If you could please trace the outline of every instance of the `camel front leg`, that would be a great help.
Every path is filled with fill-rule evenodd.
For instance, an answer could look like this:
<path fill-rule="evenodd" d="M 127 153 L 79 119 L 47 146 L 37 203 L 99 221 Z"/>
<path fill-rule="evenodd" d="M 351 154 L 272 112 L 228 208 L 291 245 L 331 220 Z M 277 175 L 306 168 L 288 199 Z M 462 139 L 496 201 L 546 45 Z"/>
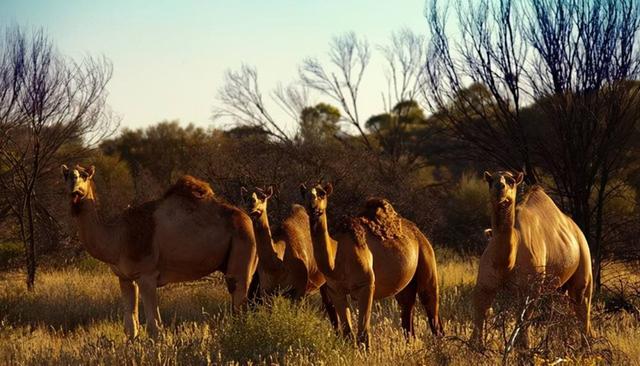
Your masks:
<path fill-rule="evenodd" d="M 157 274 L 153 274 L 142 277 L 137 281 L 140 289 L 140 293 L 143 303 L 145 314 L 147 332 L 151 338 L 157 338 L 160 329 L 162 325 L 162 323 L 159 311 L 157 296 Z"/>
<path fill-rule="evenodd" d="M 138 314 L 138 286 L 133 281 L 119 278 L 119 281 L 123 303 L 123 314 L 125 333 L 129 339 L 134 339 L 138 334 L 138 327 L 139 323 Z"/>
<path fill-rule="evenodd" d="M 329 297 L 328 290 L 328 286 L 325 282 L 325 284 L 321 286 L 319 290 L 324 308 L 334 329 L 337 331 L 339 330 L 339 323 L 335 307 L 334 306 Z"/>
<path fill-rule="evenodd" d="M 471 343 L 476 347 L 481 349 L 484 345 L 484 323 L 492 304 L 496 294 L 496 290 L 492 288 L 476 285 L 473 295 L 474 315 L 474 329 L 471 338 Z"/>
<path fill-rule="evenodd" d="M 366 349 L 370 349 L 370 341 L 369 337 L 370 321 L 374 291 L 374 283 L 372 282 L 359 288 L 354 293 L 354 294 L 358 301 L 359 316 L 358 325 L 358 343 L 364 344 Z"/>
<path fill-rule="evenodd" d="M 342 325 L 342 333 L 345 338 L 353 339 L 353 334 L 351 318 L 350 309 L 347 300 L 346 294 L 333 288 L 328 287 L 329 298 L 335 307 L 337 314 L 338 320 L 338 324 Z"/>

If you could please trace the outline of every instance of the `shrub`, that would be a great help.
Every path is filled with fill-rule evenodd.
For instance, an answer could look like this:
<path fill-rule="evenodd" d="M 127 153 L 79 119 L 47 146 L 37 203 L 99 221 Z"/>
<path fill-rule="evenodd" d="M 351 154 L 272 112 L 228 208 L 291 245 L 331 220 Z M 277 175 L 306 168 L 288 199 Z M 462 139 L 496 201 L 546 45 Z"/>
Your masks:
<path fill-rule="evenodd" d="M 336 336 L 330 324 L 319 311 L 307 302 L 293 303 L 281 297 L 276 297 L 259 306 L 256 310 L 238 317 L 234 317 L 226 325 L 222 332 L 220 341 L 224 359 L 238 361 L 242 363 L 251 361 L 256 362 L 269 362 L 284 363 L 288 361 L 308 363 L 323 360 L 328 364 L 347 363 L 354 354 L 352 346 Z M 292 361 L 291 357 L 297 358 Z"/>

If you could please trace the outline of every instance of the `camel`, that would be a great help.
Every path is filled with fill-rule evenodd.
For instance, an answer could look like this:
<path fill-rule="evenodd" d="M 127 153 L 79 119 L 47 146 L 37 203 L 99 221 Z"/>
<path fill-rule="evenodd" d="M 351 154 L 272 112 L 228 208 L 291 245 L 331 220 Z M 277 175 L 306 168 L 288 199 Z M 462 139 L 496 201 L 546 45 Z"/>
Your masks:
<path fill-rule="evenodd" d="M 242 187 L 241 194 L 248 213 L 252 220 L 258 252 L 259 260 L 257 272 L 261 291 L 268 294 L 273 294 L 284 290 L 289 297 L 298 300 L 310 293 L 319 290 L 324 305 L 332 322 L 336 322 L 335 311 L 328 298 L 324 275 L 320 271 L 314 257 L 310 231 L 309 218 L 304 207 L 296 204 L 292 205 L 290 214 L 275 231 L 273 235 L 270 227 L 267 208 L 269 199 L 273 196 L 273 189 L 270 185 L 266 190 L 258 188 L 249 191 Z"/>
<path fill-rule="evenodd" d="M 484 230 L 489 243 L 481 257 L 473 300 L 474 308 L 474 329 L 471 339 L 473 344 L 481 348 L 484 342 L 483 326 L 490 308 L 498 290 L 508 284 L 517 292 L 524 293 L 536 290 L 531 288 L 532 276 L 540 276 L 551 282 L 550 284 L 568 293 L 573 303 L 576 314 L 583 324 L 583 329 L 586 335 L 591 334 L 590 311 L 592 292 L 592 277 L 590 253 L 586 238 L 573 220 L 563 214 L 541 187 L 535 186 L 530 189 L 520 203 L 516 205 L 517 186 L 523 181 L 524 174 L 500 171 L 493 174 L 484 172 L 485 179 L 489 186 L 492 213 L 491 220 L 491 229 Z M 527 347 L 528 336 L 526 328 L 518 342 L 522 346 Z"/>
<path fill-rule="evenodd" d="M 413 311 L 417 294 L 426 310 L 432 333 L 438 336 L 444 335 L 438 314 L 439 298 L 436 261 L 432 245 L 414 223 L 398 215 L 387 200 L 378 198 L 369 199 L 362 213 L 355 217 L 345 219 L 337 233 L 332 238 L 328 232 L 327 211 L 328 198 L 334 187 L 329 183 L 324 186 L 318 185 L 309 189 L 304 184 L 300 187 L 310 219 L 312 241 L 316 260 L 327 281 L 329 297 L 338 312 L 338 324 L 342 326 L 343 336 L 353 337 L 351 318 L 347 295 L 356 300 L 359 308 L 358 331 L 357 341 L 370 348 L 369 332 L 372 300 L 395 296 L 401 308 L 402 327 L 409 338 L 414 336 Z"/>
<path fill-rule="evenodd" d="M 223 271 L 228 290 L 232 297 L 233 310 L 237 311 L 245 307 L 249 283 L 257 265 L 256 243 L 250 218 L 239 209 L 225 203 L 216 197 L 208 184 L 190 176 L 184 176 L 175 183 L 162 198 L 126 209 L 115 222 L 108 224 L 103 223 L 98 212 L 96 192 L 93 180 L 95 173 L 94 166 L 84 168 L 78 165 L 71 170 L 63 164 L 62 170 L 71 200 L 71 213 L 78 225 L 80 241 L 91 256 L 107 264 L 118 278 L 124 305 L 124 326 L 126 335 L 134 339 L 138 333 L 138 294 L 142 298 L 146 319 L 147 332 L 152 337 L 156 337 L 161 326 L 156 289 L 170 283 L 196 280 L 215 271 Z"/>

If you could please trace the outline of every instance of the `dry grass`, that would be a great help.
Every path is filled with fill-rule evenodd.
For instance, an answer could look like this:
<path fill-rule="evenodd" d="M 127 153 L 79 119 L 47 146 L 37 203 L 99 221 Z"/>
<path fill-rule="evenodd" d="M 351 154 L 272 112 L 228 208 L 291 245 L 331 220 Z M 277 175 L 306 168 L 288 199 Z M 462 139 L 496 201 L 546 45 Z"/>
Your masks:
<path fill-rule="evenodd" d="M 420 309 L 416 317 L 417 339 L 407 342 L 403 337 L 399 324 L 399 310 L 394 301 L 389 299 L 376 303 L 372 320 L 372 350 L 365 352 L 335 336 L 321 312 L 317 295 L 297 305 L 283 299 L 276 299 L 243 317 L 232 317 L 229 312 L 229 300 L 219 276 L 194 283 L 169 286 L 160 291 L 160 305 L 165 325 L 161 338 L 154 342 L 143 335 L 132 342 L 126 340 L 122 329 L 117 281 L 102 265 L 87 265 L 82 269 L 53 270 L 40 273 L 35 293 L 25 292 L 21 274 L 13 272 L 0 274 L 0 364 L 34 365 L 57 364 L 116 364 L 147 365 L 255 363 L 319 364 L 468 364 L 491 365 L 501 362 L 499 335 L 493 334 L 492 352 L 478 353 L 468 348 L 465 341 L 471 334 L 471 315 L 469 302 L 477 268 L 477 260 L 465 260 L 452 254 L 439 251 L 439 269 L 442 286 L 441 308 L 447 337 L 438 341 L 431 336 L 424 314 Z M 544 364 L 561 359 L 581 364 L 607 363 L 640 365 L 640 323 L 627 313 L 604 314 L 595 307 L 594 329 L 599 339 L 589 352 L 567 349 L 566 354 L 530 355 L 521 362 Z M 544 329 L 534 329 L 533 337 L 543 335 Z M 569 330 L 565 337 L 577 336 Z"/>

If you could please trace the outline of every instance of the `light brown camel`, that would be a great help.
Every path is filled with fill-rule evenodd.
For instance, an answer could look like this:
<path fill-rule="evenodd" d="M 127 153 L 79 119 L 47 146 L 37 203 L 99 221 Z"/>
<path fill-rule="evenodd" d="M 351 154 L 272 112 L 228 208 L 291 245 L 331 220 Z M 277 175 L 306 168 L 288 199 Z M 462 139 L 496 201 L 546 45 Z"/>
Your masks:
<path fill-rule="evenodd" d="M 156 289 L 169 283 L 195 280 L 215 271 L 223 271 L 235 311 L 246 305 L 248 285 L 257 265 L 256 245 L 250 218 L 239 209 L 225 203 L 215 197 L 208 184 L 189 176 L 183 177 L 168 190 L 163 198 L 126 209 L 113 224 L 103 224 L 98 212 L 94 181 L 95 167 L 84 168 L 78 165 L 72 170 L 63 165 L 62 170 L 71 200 L 71 212 L 77 223 L 81 242 L 91 256 L 108 264 L 119 279 L 124 305 L 124 322 L 126 335 L 133 338 L 138 333 L 138 290 L 143 302 L 146 319 L 147 331 L 153 338 L 157 335 L 161 322 L 158 306 Z"/>
<path fill-rule="evenodd" d="M 417 294 L 426 310 L 432 332 L 440 337 L 443 333 L 438 314 L 439 293 L 435 255 L 430 243 L 413 222 L 400 217 L 387 200 L 375 198 L 368 201 L 363 212 L 359 215 L 345 220 L 341 228 L 332 238 L 329 234 L 327 219 L 327 200 L 333 189 L 330 183 L 323 187 L 319 185 L 308 189 L 302 184 L 301 192 L 305 200 L 310 217 L 311 232 L 316 260 L 327 281 L 329 296 L 338 313 L 338 320 L 342 327 L 344 336 L 353 337 L 347 294 L 357 301 L 359 310 L 358 329 L 358 341 L 369 347 L 369 332 L 372 300 L 395 296 L 401 308 L 402 326 L 408 336 L 414 336 L 413 319 L 413 311 Z"/>
<path fill-rule="evenodd" d="M 536 291 L 531 286 L 535 276 L 542 276 L 548 280 L 553 281 L 552 285 L 567 291 L 574 304 L 577 316 L 583 322 L 585 334 L 590 334 L 590 310 L 592 291 L 591 259 L 587 241 L 578 226 L 567 216 L 562 213 L 546 193 L 538 186 L 532 187 L 520 203 L 516 207 L 516 198 L 517 186 L 523 181 L 523 173 L 514 174 L 502 171 L 492 174 L 485 172 L 485 179 L 489 185 L 492 212 L 491 228 L 484 231 L 490 242 L 481 257 L 474 297 L 474 331 L 471 339 L 476 346 L 483 347 L 483 331 L 484 323 L 497 291 L 507 283 L 513 285 L 518 292 Z M 526 328 L 519 342 L 522 346 L 527 346 L 528 338 Z"/>

